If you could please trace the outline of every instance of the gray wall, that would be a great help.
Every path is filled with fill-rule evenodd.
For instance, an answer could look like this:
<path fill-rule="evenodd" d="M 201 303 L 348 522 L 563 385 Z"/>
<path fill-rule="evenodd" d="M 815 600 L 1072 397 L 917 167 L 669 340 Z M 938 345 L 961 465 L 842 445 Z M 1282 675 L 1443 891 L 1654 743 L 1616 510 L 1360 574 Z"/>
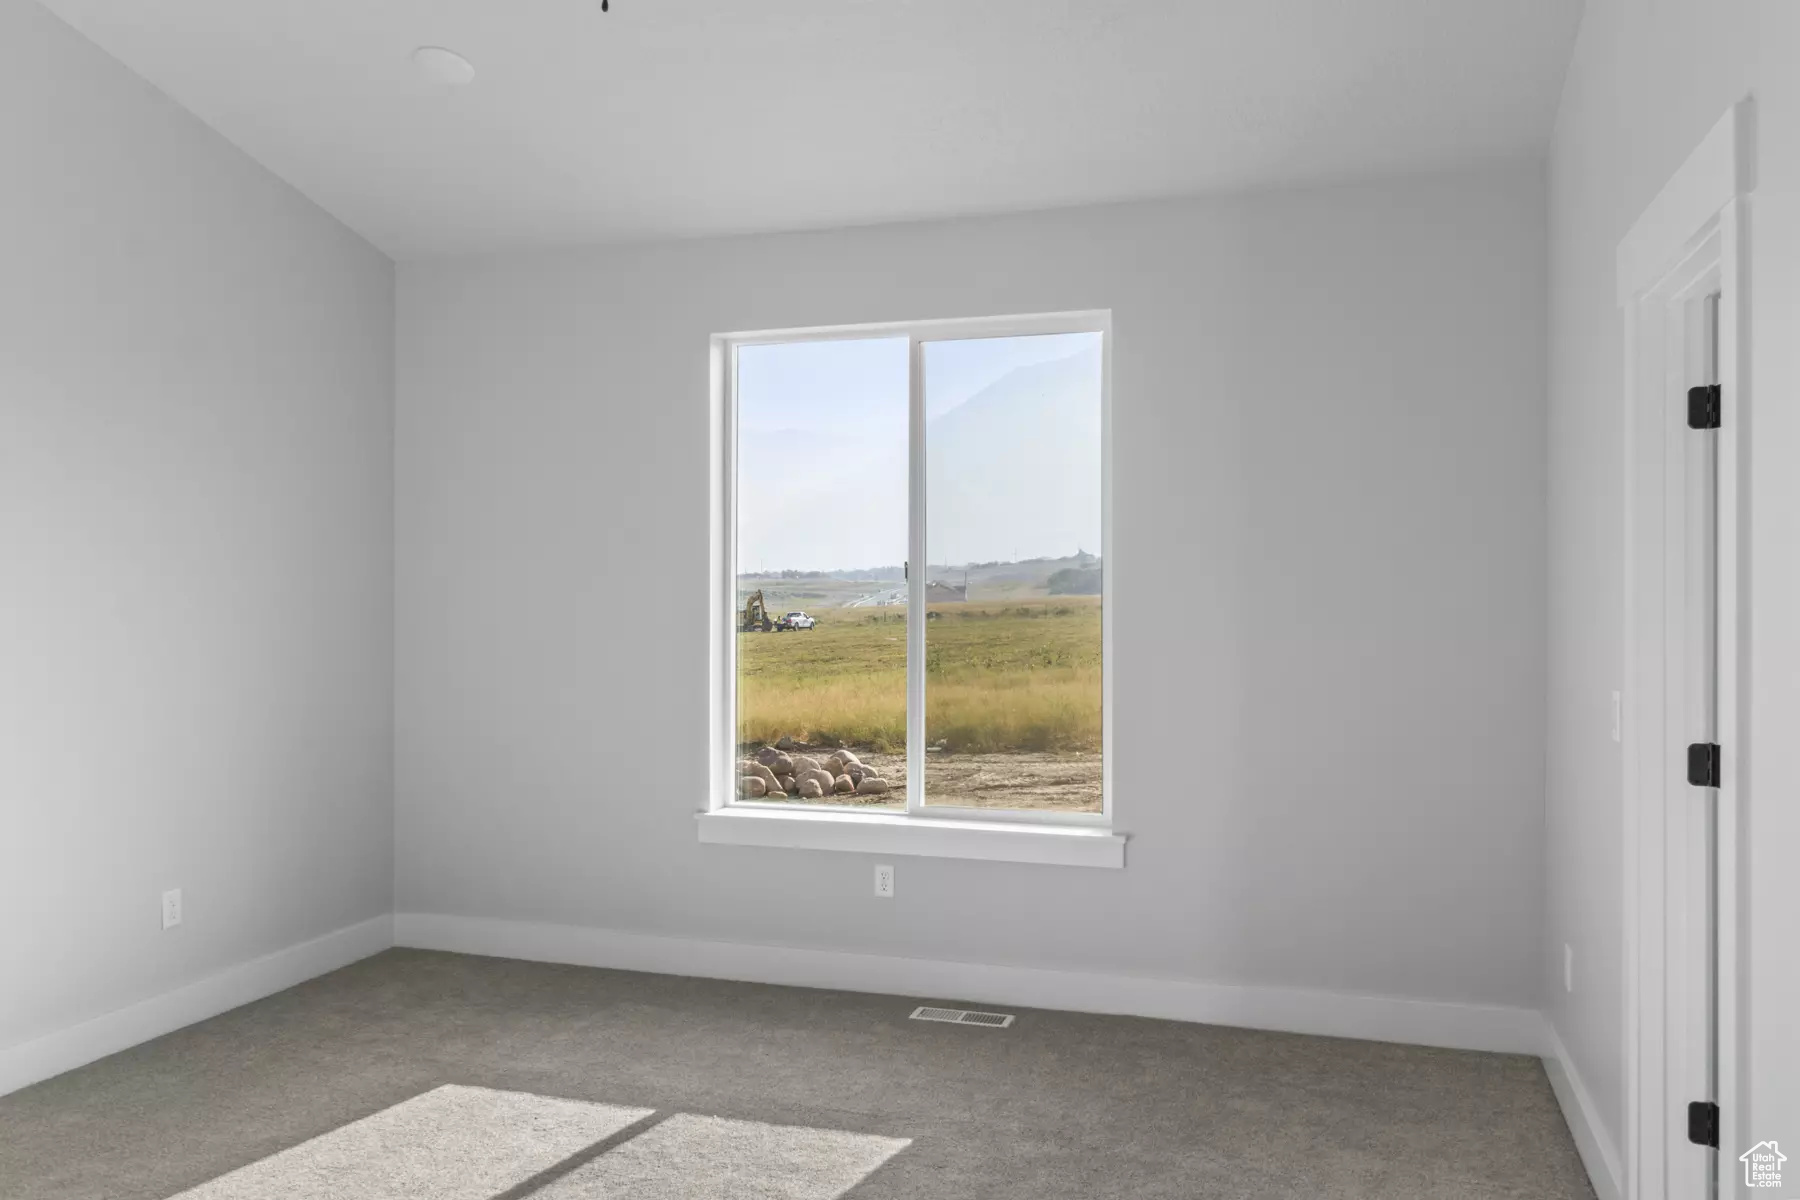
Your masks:
<path fill-rule="evenodd" d="M 34 3 L 0 0 L 0 869 L 10 913 L 0 925 L 0 1048 L 25 1041 L 390 909 L 392 894 L 392 264 Z M 159 929 L 159 893 L 178 885 L 186 893 L 186 924 L 167 935 Z"/>
<path fill-rule="evenodd" d="M 1539 1002 L 1543 834 L 1545 257 L 1541 174 L 1528 168 L 1328 190 L 840 232 L 402 265 L 398 281 L 397 908 L 809 947 L 1537 1006 Z M 1105 307 L 1116 317 L 1116 819 L 1135 837 L 1123 872 L 903 858 L 896 901 L 873 901 L 865 857 L 698 845 L 692 815 L 704 802 L 707 725 L 707 344 L 716 331 Z"/>
<path fill-rule="evenodd" d="M 1800 1125 L 1800 1025 L 1787 1016 L 1800 1008 L 1800 906 L 1792 863 L 1800 838 L 1800 669 L 1800 407 L 1800 72 L 1800 6 L 1781 0 L 1589 0 L 1559 113 L 1549 169 L 1551 270 L 1550 615 L 1548 814 L 1547 1011 L 1618 1150 L 1625 1148 L 1621 748 L 1610 737 L 1610 692 L 1622 685 L 1624 322 L 1616 298 L 1616 249 L 1632 225 L 1730 105 L 1754 93 L 1756 185 L 1751 211 L 1753 352 L 1747 523 L 1750 739 L 1727 750 L 1740 778 L 1748 842 L 1742 864 L 1745 962 L 1746 1092 L 1724 1101 L 1747 1111 L 1746 1135 L 1760 1139 Z M 1575 990 L 1564 992 L 1562 945 L 1575 949 Z"/>

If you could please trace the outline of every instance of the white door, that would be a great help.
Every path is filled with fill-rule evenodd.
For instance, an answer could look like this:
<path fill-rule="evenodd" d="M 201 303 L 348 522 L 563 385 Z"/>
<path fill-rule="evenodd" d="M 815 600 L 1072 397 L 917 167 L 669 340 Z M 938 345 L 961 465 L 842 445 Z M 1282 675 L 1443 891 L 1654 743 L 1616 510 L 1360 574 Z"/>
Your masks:
<path fill-rule="evenodd" d="M 1624 806 L 1626 852 L 1628 1129 L 1626 1193 L 1633 1200 L 1697 1200 L 1733 1192 L 1732 1159 L 1715 1148 L 1717 1138 L 1733 1144 L 1739 1107 L 1734 1100 L 1737 831 L 1735 777 L 1738 670 L 1736 516 L 1739 397 L 1740 221 L 1728 174 L 1722 208 L 1687 202 L 1692 180 L 1676 179 L 1638 228 L 1672 243 L 1650 258 L 1644 239 L 1621 247 L 1621 288 L 1628 336 Z M 1697 224 L 1682 238 L 1669 214 L 1692 210 Z M 1629 278 L 1626 267 L 1662 263 Z"/>
<path fill-rule="evenodd" d="M 1670 1080 L 1678 1086 L 1668 1105 L 1669 1197 L 1715 1195 L 1718 1181 L 1717 1131 L 1717 819 L 1719 740 L 1717 720 L 1718 504 L 1717 490 L 1718 320 L 1720 297 L 1715 273 L 1708 271 L 1691 292 L 1677 297 L 1670 314 L 1682 327 L 1671 331 L 1671 344 L 1679 336 L 1680 356 L 1672 373 L 1677 402 L 1688 410 L 1673 425 L 1683 462 L 1682 551 L 1671 555 L 1669 586 L 1682 590 L 1677 628 L 1668 629 L 1670 654 L 1684 653 L 1687 661 L 1671 676 L 1669 734 L 1680 751 L 1679 769 L 1663 780 L 1670 835 L 1667 845 L 1668 1001 Z"/>

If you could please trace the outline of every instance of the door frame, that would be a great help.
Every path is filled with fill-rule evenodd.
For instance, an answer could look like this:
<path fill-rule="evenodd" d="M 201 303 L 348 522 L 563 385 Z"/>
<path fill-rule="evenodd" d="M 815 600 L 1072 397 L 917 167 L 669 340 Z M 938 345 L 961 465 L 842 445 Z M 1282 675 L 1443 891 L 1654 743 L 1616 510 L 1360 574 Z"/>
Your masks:
<path fill-rule="evenodd" d="M 1716 1099 L 1721 1109 L 1720 1150 L 1714 1164 L 1719 1196 L 1737 1196 L 1741 1181 L 1732 1170 L 1745 1099 L 1741 1058 L 1741 879 L 1744 748 L 1747 720 L 1747 557 L 1744 473 L 1749 415 L 1748 222 L 1751 129 L 1747 101 L 1727 112 L 1648 208 L 1618 249 L 1618 296 L 1625 322 L 1626 380 L 1624 415 L 1624 602 L 1622 774 L 1626 1110 L 1625 1195 L 1632 1200 L 1686 1200 L 1697 1168 L 1676 1158 L 1677 1114 L 1691 1100 L 1707 1098 L 1707 1080 L 1694 1078 L 1691 1055 L 1669 1053 L 1670 1038 L 1685 1036 L 1679 1016 L 1696 999 L 1692 983 L 1669 970 L 1669 964 L 1696 953 L 1697 926 L 1670 897 L 1695 881 L 1681 877 L 1682 858 L 1669 852 L 1694 833 L 1703 804 L 1678 771 L 1687 739 L 1680 733 L 1683 701 L 1667 680 L 1684 677 L 1689 657 L 1681 583 L 1687 568 L 1687 455 L 1694 433 L 1685 427 L 1685 367 L 1691 355 L 1686 315 L 1696 296 L 1718 290 L 1717 355 L 1723 414 L 1717 438 L 1716 738 L 1721 748 L 1721 785 L 1717 790 L 1717 837 L 1710 864 L 1715 890 Z M 1647 793 L 1660 774 L 1664 787 Z"/>

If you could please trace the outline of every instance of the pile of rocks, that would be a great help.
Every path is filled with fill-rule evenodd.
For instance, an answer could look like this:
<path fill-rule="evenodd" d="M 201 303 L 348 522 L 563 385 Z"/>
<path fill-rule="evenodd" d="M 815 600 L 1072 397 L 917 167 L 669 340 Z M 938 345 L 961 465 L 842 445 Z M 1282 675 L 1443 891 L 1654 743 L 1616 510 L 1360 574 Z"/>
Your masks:
<path fill-rule="evenodd" d="M 830 795 L 880 796 L 888 792 L 889 784 L 847 749 L 832 750 L 823 760 L 803 753 L 790 753 L 776 747 L 764 747 L 753 757 L 739 762 L 741 794 L 747 798 L 784 798 L 820 799 Z"/>

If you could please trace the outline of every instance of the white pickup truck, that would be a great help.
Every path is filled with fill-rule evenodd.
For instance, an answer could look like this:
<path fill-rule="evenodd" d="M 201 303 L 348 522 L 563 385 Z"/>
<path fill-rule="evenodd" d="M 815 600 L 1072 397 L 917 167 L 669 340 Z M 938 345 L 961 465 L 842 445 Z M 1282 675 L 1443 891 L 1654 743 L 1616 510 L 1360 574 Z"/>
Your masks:
<path fill-rule="evenodd" d="M 811 631 L 816 625 L 816 620 L 804 612 L 797 611 L 787 613 L 775 622 L 775 631 L 796 630 L 806 630 Z"/>

